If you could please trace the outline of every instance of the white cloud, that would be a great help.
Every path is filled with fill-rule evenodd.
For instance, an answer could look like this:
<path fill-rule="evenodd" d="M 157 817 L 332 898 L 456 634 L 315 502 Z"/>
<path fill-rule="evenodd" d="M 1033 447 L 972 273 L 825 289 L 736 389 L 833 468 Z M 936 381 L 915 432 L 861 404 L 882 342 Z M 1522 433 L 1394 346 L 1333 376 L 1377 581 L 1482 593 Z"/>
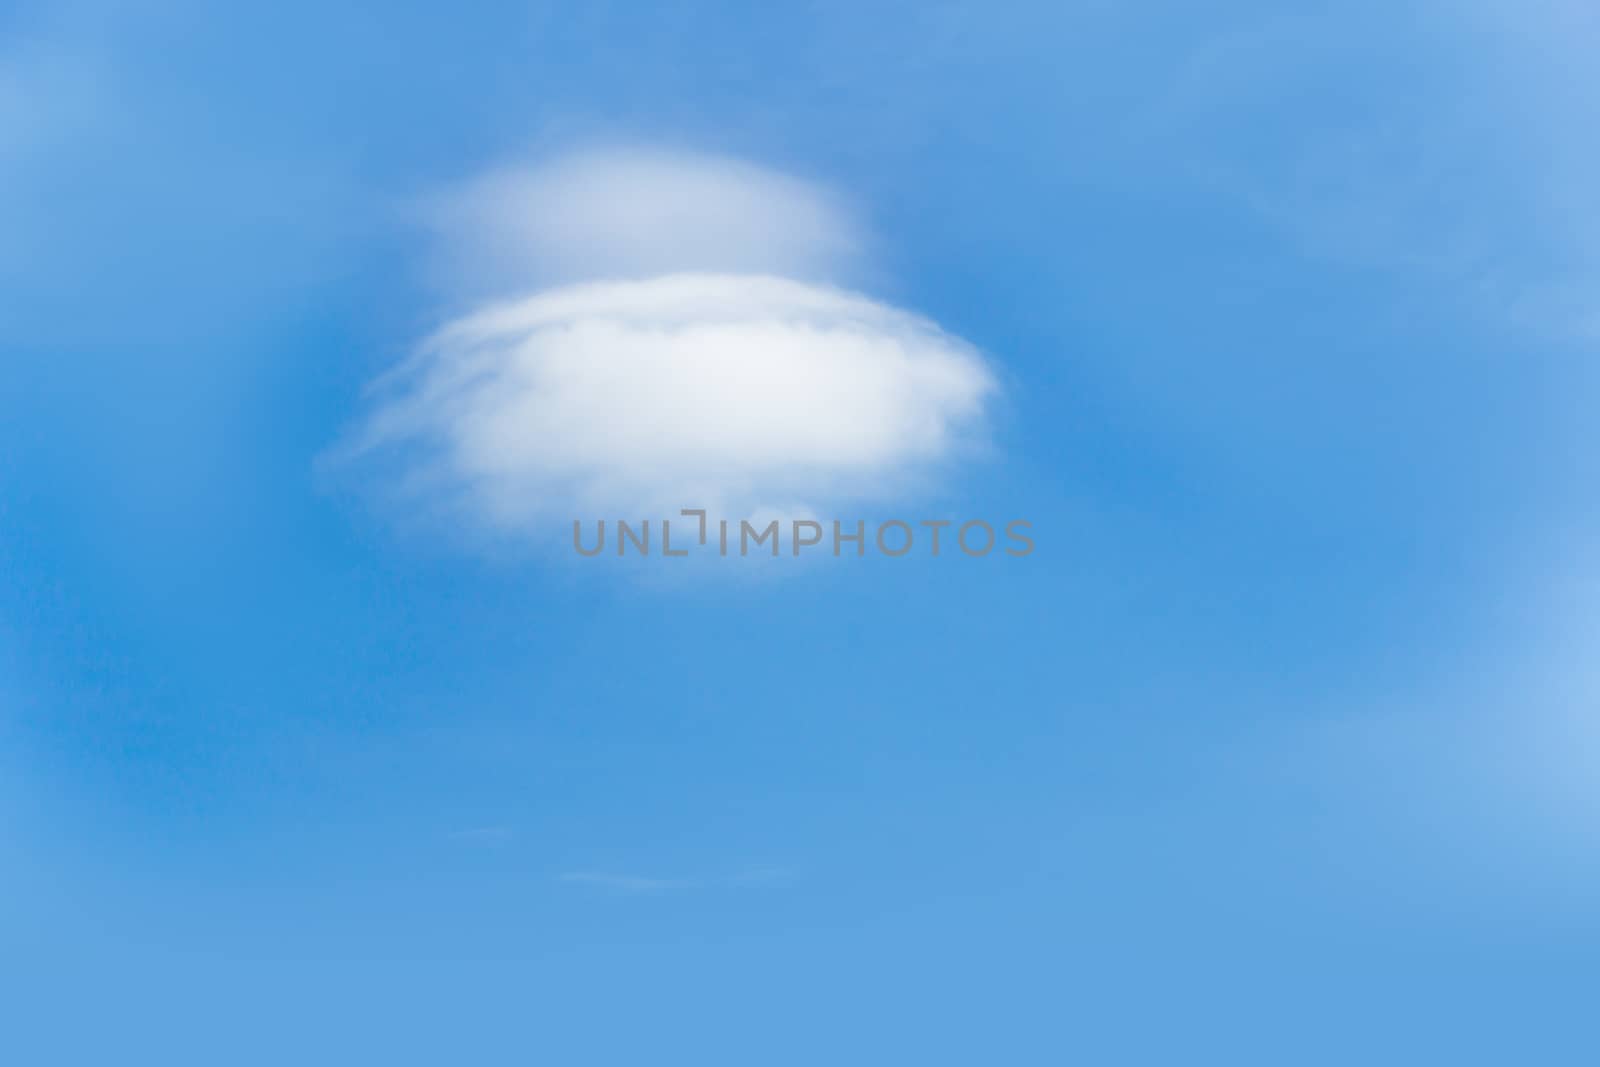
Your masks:
<path fill-rule="evenodd" d="M 539 167 L 498 168 L 433 203 L 429 218 L 439 232 L 444 267 L 452 287 L 499 294 L 531 286 L 605 278 L 636 279 L 683 272 L 764 273 L 814 280 L 834 278 L 861 254 L 865 242 L 836 195 L 801 180 L 738 161 L 686 153 L 614 148 L 584 151 Z"/>
<path fill-rule="evenodd" d="M 816 279 L 859 243 L 825 196 L 800 183 L 741 164 L 613 153 L 587 156 L 523 175 L 502 174 L 470 188 L 457 212 L 469 220 L 453 249 L 479 249 L 494 218 L 503 220 L 502 244 L 521 259 L 511 273 L 573 281 L 480 307 L 447 324 L 372 390 L 372 412 L 352 440 L 352 452 L 397 466 L 402 488 L 501 533 L 553 532 L 574 517 L 640 517 L 699 506 L 734 517 L 769 510 L 791 514 L 900 494 L 981 438 L 986 404 L 996 391 L 995 378 L 976 349 L 921 317 Z"/>

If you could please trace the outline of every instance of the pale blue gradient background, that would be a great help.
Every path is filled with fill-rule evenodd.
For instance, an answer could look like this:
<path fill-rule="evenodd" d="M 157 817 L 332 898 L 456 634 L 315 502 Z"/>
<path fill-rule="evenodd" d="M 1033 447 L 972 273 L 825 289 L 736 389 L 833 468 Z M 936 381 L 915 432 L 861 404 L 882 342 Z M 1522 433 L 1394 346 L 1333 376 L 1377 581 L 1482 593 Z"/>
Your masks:
<path fill-rule="evenodd" d="M 1590 594 L 1600 221 L 1595 18 L 1576 4 L 1141 4 L 133 5 L 68 2 L 0 10 L 0 1061 L 8 1063 L 843 1063 L 1592 1064 L 1600 1043 L 1600 819 Z M 1041 548 L 1029 560 L 867 560 L 771 581 L 646 582 L 549 560 L 487 557 L 397 527 L 316 464 L 359 410 L 361 386 L 445 315 L 411 211 L 418 197 L 506 158 L 595 138 L 685 147 L 745 157 L 839 187 L 874 224 L 880 295 L 929 315 L 994 355 L 1008 381 L 995 461 L 963 471 L 923 512 L 1033 520 Z M 1540 733 L 1557 704 L 1577 733 Z"/>

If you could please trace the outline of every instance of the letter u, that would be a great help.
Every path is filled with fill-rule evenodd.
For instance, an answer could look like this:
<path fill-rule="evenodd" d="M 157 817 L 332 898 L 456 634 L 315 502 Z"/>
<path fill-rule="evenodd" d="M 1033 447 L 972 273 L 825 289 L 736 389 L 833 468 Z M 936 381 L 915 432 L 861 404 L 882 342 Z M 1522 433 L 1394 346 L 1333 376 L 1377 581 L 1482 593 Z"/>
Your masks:
<path fill-rule="evenodd" d="M 575 519 L 573 523 L 573 544 L 576 551 L 581 555 L 591 557 L 598 555 L 603 551 L 605 543 L 605 530 L 606 524 L 605 520 L 598 520 L 598 537 L 596 545 L 592 550 L 586 549 L 582 546 L 580 533 L 581 521 Z"/>

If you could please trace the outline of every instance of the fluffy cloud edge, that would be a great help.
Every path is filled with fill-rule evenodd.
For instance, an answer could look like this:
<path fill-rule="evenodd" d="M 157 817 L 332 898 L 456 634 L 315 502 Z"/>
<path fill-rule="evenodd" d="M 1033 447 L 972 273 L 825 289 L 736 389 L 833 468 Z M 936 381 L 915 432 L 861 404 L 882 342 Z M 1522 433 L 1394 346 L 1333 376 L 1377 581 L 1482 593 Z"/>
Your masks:
<path fill-rule="evenodd" d="M 1000 387 L 993 372 L 977 349 L 920 316 L 844 290 L 769 276 L 679 274 L 643 281 L 593 283 L 555 289 L 476 311 L 440 329 L 406 362 L 373 385 L 370 412 L 351 439 L 348 455 L 397 461 L 404 495 L 430 497 L 498 532 L 522 532 L 579 514 L 632 514 L 697 505 L 729 515 L 810 512 L 830 504 L 900 495 L 944 463 L 983 447 L 986 408 Z"/>

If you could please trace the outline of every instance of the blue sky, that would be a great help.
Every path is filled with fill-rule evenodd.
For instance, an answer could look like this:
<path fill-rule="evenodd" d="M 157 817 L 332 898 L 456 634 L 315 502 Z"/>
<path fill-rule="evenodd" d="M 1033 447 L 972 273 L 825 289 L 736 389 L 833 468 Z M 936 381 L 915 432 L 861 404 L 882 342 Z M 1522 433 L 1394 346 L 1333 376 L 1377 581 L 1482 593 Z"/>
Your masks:
<path fill-rule="evenodd" d="M 0 1059 L 22 1063 L 1327 1063 L 1592 1063 L 1600 940 L 1600 762 L 1594 418 L 1600 236 L 1596 14 L 1577 1 L 1290 5 L 953 4 L 223 5 L 65 2 L 0 10 Z M 690 491 L 735 514 L 1029 520 L 1031 556 L 696 562 L 577 560 L 563 544 L 571 517 L 645 517 Z M 554 317 L 475 347 L 437 339 L 504 307 Z M 488 375 L 464 395 L 427 389 L 474 365 Z M 573 371 L 555 395 L 528 386 L 529 367 Z M 383 375 L 431 351 L 418 379 Z"/>

